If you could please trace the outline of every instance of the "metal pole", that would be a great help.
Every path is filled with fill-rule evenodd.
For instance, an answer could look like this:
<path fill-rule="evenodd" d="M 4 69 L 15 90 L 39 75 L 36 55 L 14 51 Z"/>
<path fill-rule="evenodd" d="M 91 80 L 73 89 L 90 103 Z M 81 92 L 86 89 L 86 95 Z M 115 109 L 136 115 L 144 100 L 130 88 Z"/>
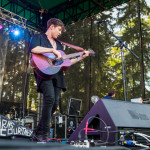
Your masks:
<path fill-rule="evenodd" d="M 124 99 L 124 101 L 127 101 L 126 96 L 126 77 L 125 66 L 124 53 L 123 47 L 121 44 L 120 48 L 121 46 L 121 57 L 122 67 L 122 71 L 123 85 Z"/>

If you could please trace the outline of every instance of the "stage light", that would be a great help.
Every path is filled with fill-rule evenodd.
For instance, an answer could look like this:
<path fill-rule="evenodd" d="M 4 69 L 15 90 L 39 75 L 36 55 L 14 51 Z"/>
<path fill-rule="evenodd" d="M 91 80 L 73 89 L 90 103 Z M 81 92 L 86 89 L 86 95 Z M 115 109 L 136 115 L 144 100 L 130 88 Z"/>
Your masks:
<path fill-rule="evenodd" d="M 20 32 L 17 28 L 15 31 L 14 29 L 14 35 L 17 36 L 21 33 Z"/>
<path fill-rule="evenodd" d="M 8 31 L 9 30 L 7 26 L 5 29 L 5 31 Z"/>
<path fill-rule="evenodd" d="M 16 27 L 11 27 L 9 31 L 10 31 L 9 34 L 11 40 L 21 40 L 19 39 L 23 38 L 24 35 L 23 30 L 22 28 Z"/>
<path fill-rule="evenodd" d="M 2 27 L 4 26 L 0 25 L 0 29 L 4 28 Z"/>

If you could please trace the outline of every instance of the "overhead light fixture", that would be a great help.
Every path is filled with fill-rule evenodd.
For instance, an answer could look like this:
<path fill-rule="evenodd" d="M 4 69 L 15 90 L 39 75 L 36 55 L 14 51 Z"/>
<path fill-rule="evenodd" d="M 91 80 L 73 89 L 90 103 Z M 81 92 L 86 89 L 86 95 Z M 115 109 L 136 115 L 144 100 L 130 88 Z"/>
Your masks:
<path fill-rule="evenodd" d="M 8 31 L 9 30 L 7 26 L 5 29 L 5 31 Z"/>
<path fill-rule="evenodd" d="M 14 32 L 14 35 L 17 36 L 20 34 L 19 30 L 16 29 Z"/>

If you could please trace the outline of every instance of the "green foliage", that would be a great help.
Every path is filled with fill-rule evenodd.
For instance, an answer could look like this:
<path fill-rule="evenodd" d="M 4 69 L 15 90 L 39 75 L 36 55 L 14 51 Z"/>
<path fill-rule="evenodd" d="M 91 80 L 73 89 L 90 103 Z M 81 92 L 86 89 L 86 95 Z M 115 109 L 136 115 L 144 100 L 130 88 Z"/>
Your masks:
<path fill-rule="evenodd" d="M 149 80 L 150 78 L 149 71 L 150 73 L 150 54 L 149 50 L 150 44 L 149 44 L 150 17 L 149 13 L 150 8 L 146 4 L 145 0 L 140 0 L 140 4 L 139 4 L 137 0 L 125 4 L 117 7 L 117 8 L 98 14 L 97 15 L 79 22 L 66 26 L 66 30 L 60 38 L 60 40 L 82 47 L 86 49 L 93 49 L 97 55 L 89 57 L 82 61 L 70 67 L 68 71 L 64 72 L 66 81 L 67 91 L 62 93 L 61 97 L 63 112 L 66 113 L 68 99 L 73 98 L 82 99 L 82 111 L 81 115 L 85 115 L 89 110 L 93 104 L 90 101 L 91 96 L 96 95 L 102 98 L 106 95 L 109 90 L 112 89 L 116 90 L 116 99 L 120 100 L 124 100 L 123 91 L 122 69 L 121 58 L 121 51 L 119 47 L 119 44 L 116 39 L 109 34 L 108 29 L 112 31 L 140 58 L 136 59 L 131 52 L 124 48 L 127 89 L 127 99 L 139 97 L 145 94 L 145 98 L 149 98 L 150 96 L 149 88 L 150 84 Z M 27 59 L 27 53 L 25 53 L 25 48 L 24 50 L 17 47 L 13 48 L 10 46 L 7 54 L 5 70 L 5 74 L 3 84 L 3 89 L 2 96 L 3 100 L 16 101 L 21 101 L 23 96 L 24 86 L 24 82 L 26 69 Z M 34 99 L 37 108 L 37 101 L 36 82 L 32 73 L 29 80 L 28 78 L 28 84 L 30 84 L 28 91 L 28 96 L 26 95 L 28 109 L 31 107 L 31 100 Z M 102 25 L 93 25 L 94 20 L 107 20 L 111 22 L 106 22 Z M 76 51 L 68 47 L 64 46 L 65 53 L 68 54 L 76 52 Z M 143 88 L 146 91 L 143 94 Z M 139 7 L 140 9 L 140 16 L 139 13 Z M 116 17 L 114 14 L 115 11 Z M 143 80 L 143 76 L 144 78 L 144 83 Z M 13 45 L 12 43 L 9 45 Z"/>
<path fill-rule="evenodd" d="M 67 87 L 67 91 L 62 96 L 63 103 L 67 102 L 70 97 L 78 98 L 83 100 L 83 106 L 82 111 L 84 115 L 92 105 L 89 101 L 92 95 L 97 95 L 100 97 L 104 97 L 110 89 L 116 89 L 116 99 L 124 100 L 123 93 L 122 67 L 121 60 L 121 51 L 118 44 L 115 39 L 111 37 L 108 33 L 108 28 L 114 29 L 118 28 L 121 30 L 114 33 L 121 38 L 121 39 L 135 54 L 139 56 L 140 59 L 138 60 L 126 49 L 124 49 L 125 57 L 125 62 L 127 89 L 127 100 L 138 97 L 142 96 L 141 73 L 141 54 L 139 42 L 139 35 L 140 33 L 138 13 L 138 1 L 134 1 L 126 4 L 117 8 L 117 17 L 115 18 L 112 13 L 103 13 L 99 14 L 91 19 L 87 19 L 77 23 L 71 25 L 66 27 L 67 32 L 62 35 L 61 40 L 70 43 L 80 46 L 84 48 L 88 49 L 92 48 L 96 53 L 95 57 L 88 58 L 83 62 L 73 65 L 65 74 L 66 81 Z M 148 52 L 149 44 L 148 45 L 149 37 L 149 20 L 150 19 L 146 20 L 147 11 L 150 8 L 146 5 L 145 1 L 141 1 L 140 5 L 141 9 L 142 32 L 143 42 L 144 67 L 144 71 L 145 83 L 149 86 L 149 75 L 148 77 L 149 69 L 149 50 Z M 100 18 L 100 20 L 106 19 L 109 20 L 115 20 L 117 24 L 104 24 L 104 26 L 93 25 L 92 21 Z M 65 48 L 66 53 L 71 53 L 71 49 Z M 146 97 L 150 96 L 146 89 Z"/>
<path fill-rule="evenodd" d="M 145 1 L 140 1 L 140 3 L 137 2 L 139 1 L 135 1 L 131 3 L 130 3 L 125 7 L 124 8 L 120 8 L 119 11 L 124 13 L 117 21 L 117 26 L 121 27 L 122 29 L 122 33 L 121 31 L 122 36 L 122 40 L 127 43 L 128 43 L 128 47 L 138 56 L 139 56 L 139 59 L 137 59 L 130 53 L 127 54 L 125 60 L 126 58 L 126 72 L 128 95 L 128 99 L 135 97 L 138 97 L 143 96 L 143 98 L 146 98 L 148 93 L 141 89 L 145 89 L 144 83 L 148 84 L 148 78 L 149 70 L 148 63 L 144 63 L 149 61 L 149 57 L 150 53 L 149 53 L 147 45 L 149 45 L 149 25 L 148 20 L 145 19 L 149 16 L 147 16 L 147 12 L 150 8 L 147 6 Z M 144 78 L 141 77 L 144 76 Z M 119 12 L 118 15 L 119 17 Z"/>

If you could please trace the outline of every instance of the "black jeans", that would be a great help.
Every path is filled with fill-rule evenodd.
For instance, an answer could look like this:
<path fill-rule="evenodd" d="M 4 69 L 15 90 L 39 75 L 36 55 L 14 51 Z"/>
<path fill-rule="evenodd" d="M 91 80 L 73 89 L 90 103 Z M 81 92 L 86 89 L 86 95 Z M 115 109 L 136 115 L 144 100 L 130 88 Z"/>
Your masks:
<path fill-rule="evenodd" d="M 36 130 L 38 134 L 42 134 L 44 136 L 48 136 L 50 133 L 50 123 L 51 117 L 53 113 L 57 108 L 59 103 L 59 99 L 61 91 L 61 88 L 56 87 L 55 84 L 54 80 L 43 80 L 40 85 L 40 89 L 42 90 L 43 94 L 43 104 L 42 115 Z"/>

